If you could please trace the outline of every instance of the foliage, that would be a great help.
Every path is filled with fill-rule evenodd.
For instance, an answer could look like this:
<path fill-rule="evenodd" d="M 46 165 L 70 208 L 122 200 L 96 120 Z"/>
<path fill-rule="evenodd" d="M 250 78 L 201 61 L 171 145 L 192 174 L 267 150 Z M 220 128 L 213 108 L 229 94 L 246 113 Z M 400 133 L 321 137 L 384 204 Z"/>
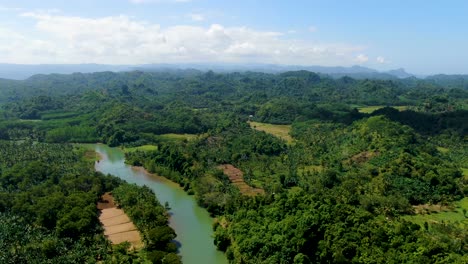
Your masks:
<path fill-rule="evenodd" d="M 462 172 L 467 163 L 468 93 L 464 77 L 434 76 L 426 80 L 411 78 L 399 80 L 358 80 L 347 77 L 335 79 L 305 71 L 270 74 L 248 72 L 219 74 L 211 72 L 154 73 L 136 72 L 36 76 L 24 81 L 1 80 L 0 99 L 0 139 L 12 141 L 0 143 L 0 209 L 3 221 L 20 245 L 4 252 L 13 260 L 32 245 L 14 234 L 35 233 L 32 244 L 43 245 L 37 254 L 55 254 L 65 248 L 71 253 L 60 253 L 62 257 L 84 261 L 73 248 L 86 247 L 88 257 L 114 262 L 124 262 L 148 260 L 158 263 L 178 263 L 173 230 L 167 227 L 167 215 L 150 190 L 124 184 L 94 172 L 77 157 L 77 150 L 68 145 L 45 144 L 40 142 L 101 142 L 130 149 L 125 155 L 129 164 L 142 166 L 177 182 L 203 206 L 221 220 L 216 223 L 214 242 L 233 263 L 329 263 L 333 262 L 394 263 L 466 263 L 468 252 L 466 228 L 445 220 L 450 214 L 439 213 L 440 221 L 415 224 L 419 207 L 430 206 L 450 207 L 468 194 L 468 181 Z M 103 242 L 93 205 L 103 191 L 115 189 L 113 194 L 142 232 L 146 245 L 145 257 L 132 253 L 123 245 L 111 249 Z M 246 185 L 266 191 L 264 195 L 245 197 L 219 168 L 219 164 L 230 164 L 241 170 Z M 252 129 L 246 121 L 269 128 L 288 128 L 293 144 L 265 132 Z M 12 226 L 13 221 L 27 221 L 23 229 Z M 24 258 L 36 257 L 35 253 L 25 253 Z M 56 251 L 49 251 L 49 245 L 56 245 Z"/>
<path fill-rule="evenodd" d="M 177 247 L 173 240 L 176 236 L 174 230 L 168 226 L 168 216 L 163 206 L 158 202 L 154 193 L 151 189 L 146 186 L 141 187 L 129 184 L 123 184 L 113 190 L 113 195 L 117 203 L 128 214 L 143 236 L 148 257 L 151 259 L 157 258 L 162 260 L 167 258 L 171 258 L 172 263 L 179 263 L 168 254 L 177 252 Z"/>
<path fill-rule="evenodd" d="M 0 243 L 3 249 L 0 254 L 0 263 L 33 263 L 49 261 L 56 263 L 87 263 L 106 258 L 113 254 L 109 244 L 102 234 L 102 229 L 99 224 L 96 203 L 101 194 L 112 189 L 120 183 L 118 179 L 95 172 L 90 164 L 82 158 L 84 150 L 76 149 L 69 145 L 46 144 L 29 141 L 22 142 L 0 141 Z"/>

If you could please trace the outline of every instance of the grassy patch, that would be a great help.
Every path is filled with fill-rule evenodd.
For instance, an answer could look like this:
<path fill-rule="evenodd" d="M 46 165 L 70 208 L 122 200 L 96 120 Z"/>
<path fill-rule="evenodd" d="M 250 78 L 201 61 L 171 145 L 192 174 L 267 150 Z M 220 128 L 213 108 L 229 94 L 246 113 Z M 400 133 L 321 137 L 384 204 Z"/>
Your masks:
<path fill-rule="evenodd" d="M 84 158 L 86 161 L 93 162 L 98 161 L 100 158 L 98 154 L 92 149 L 86 149 L 84 152 Z"/>
<path fill-rule="evenodd" d="M 446 153 L 449 152 L 449 149 L 444 147 L 436 147 L 438 151 L 442 153 Z"/>
<path fill-rule="evenodd" d="M 468 176 L 468 168 L 461 168 L 462 170 L 462 172 L 464 176 Z"/>
<path fill-rule="evenodd" d="M 307 173 L 322 172 L 324 168 L 320 165 L 309 165 L 307 166 L 306 166 L 299 168 L 298 173 L 299 171 L 299 174 L 303 175 Z"/>
<path fill-rule="evenodd" d="M 381 105 L 379 106 L 371 106 L 359 107 L 357 108 L 360 113 L 364 113 L 369 114 L 379 109 L 386 107 Z M 408 109 L 408 106 L 391 106 L 391 107 L 396 109 L 400 111 L 403 111 Z"/>
<path fill-rule="evenodd" d="M 291 125 L 279 125 L 264 123 L 256 122 L 252 122 L 252 121 L 248 123 L 251 127 L 251 128 L 271 134 L 280 138 L 290 143 L 293 141 L 292 137 L 288 134 L 291 130 Z"/>
<path fill-rule="evenodd" d="M 127 152 L 144 151 L 150 151 L 157 150 L 157 146 L 153 145 L 141 145 L 143 146 L 133 147 L 123 149 L 123 151 L 129 153 Z"/>
<path fill-rule="evenodd" d="M 452 210 L 446 209 L 439 212 L 435 212 L 427 214 L 419 214 L 408 216 L 402 217 L 407 220 L 423 226 L 425 222 L 432 223 L 450 222 L 459 224 L 462 226 L 468 226 L 468 212 L 464 216 L 463 209 L 468 210 L 468 197 L 461 200 L 454 203 L 455 208 Z"/>
<path fill-rule="evenodd" d="M 39 119 L 19 119 L 20 122 L 40 122 L 43 120 Z"/>
<path fill-rule="evenodd" d="M 462 172 L 464 176 L 464 178 L 468 180 L 468 168 L 461 168 Z"/>
<path fill-rule="evenodd" d="M 192 140 L 196 138 L 198 136 L 194 134 L 177 134 L 171 133 L 169 134 L 163 134 L 158 136 L 159 138 L 167 140 Z"/>
<path fill-rule="evenodd" d="M 41 114 L 41 119 L 44 120 L 61 119 L 72 118 L 80 115 L 76 112 L 47 112 L 49 113 L 45 113 Z"/>
<path fill-rule="evenodd" d="M 200 135 L 194 134 L 177 134 L 173 133 L 157 135 L 158 134 L 146 133 L 141 133 L 143 139 L 144 139 L 150 142 L 166 142 L 183 141 L 185 140 L 190 141 L 195 139 Z"/>

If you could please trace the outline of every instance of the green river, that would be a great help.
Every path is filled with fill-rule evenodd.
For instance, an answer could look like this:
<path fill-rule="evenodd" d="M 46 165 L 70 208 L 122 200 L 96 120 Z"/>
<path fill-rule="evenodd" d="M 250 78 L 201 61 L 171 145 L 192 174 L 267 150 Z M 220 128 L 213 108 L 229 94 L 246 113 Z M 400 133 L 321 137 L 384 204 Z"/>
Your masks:
<path fill-rule="evenodd" d="M 124 163 L 124 153 L 119 148 L 112 148 L 105 145 L 97 144 L 93 148 L 102 156 L 102 160 L 96 163 L 95 169 L 105 174 L 111 174 L 120 178 L 130 183 L 134 183 L 138 185 L 146 185 L 154 191 L 161 204 L 168 202 L 171 209 L 170 225 L 175 231 L 177 235 L 176 239 L 180 244 L 179 253 L 182 257 L 183 263 L 190 264 L 220 264 L 227 263 L 227 259 L 223 253 L 217 250 L 213 243 L 213 233 L 212 228 L 213 218 L 211 218 L 206 210 L 198 206 L 194 198 L 186 193 L 175 183 L 161 177 L 149 175 L 145 171 L 133 168 Z"/>

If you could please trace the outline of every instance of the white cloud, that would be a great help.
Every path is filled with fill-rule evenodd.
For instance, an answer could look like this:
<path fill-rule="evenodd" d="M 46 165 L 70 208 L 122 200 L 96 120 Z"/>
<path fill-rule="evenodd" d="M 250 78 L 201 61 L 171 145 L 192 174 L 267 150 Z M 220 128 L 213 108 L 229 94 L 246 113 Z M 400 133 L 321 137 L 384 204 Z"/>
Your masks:
<path fill-rule="evenodd" d="M 195 13 L 191 13 L 193 14 L 189 14 L 190 19 L 197 22 L 203 21 L 205 20 L 205 16 L 203 14 Z"/>
<path fill-rule="evenodd" d="M 318 28 L 315 26 L 310 26 L 308 29 L 308 31 L 314 33 L 318 31 Z"/>
<path fill-rule="evenodd" d="M 23 10 L 21 8 L 11 7 L 4 6 L 0 5 L 0 12 L 15 12 Z"/>
<path fill-rule="evenodd" d="M 166 27 L 142 21 L 138 21 L 126 16 L 115 16 L 96 18 L 88 18 L 69 16 L 52 13 L 38 13 L 31 12 L 22 14 L 25 19 L 32 19 L 36 22 L 32 34 L 23 33 L 10 29 L 0 27 L 0 57 L 2 62 L 25 63 L 95 63 L 118 64 L 216 62 L 247 63 L 251 62 L 262 63 L 293 64 L 310 65 L 314 64 L 327 65 L 351 65 L 355 63 L 354 54 L 363 52 L 365 48 L 353 45 L 330 43 L 318 43 L 288 38 L 283 33 L 271 31 L 261 31 L 246 27 L 225 27 L 216 23 L 208 27 L 188 25 L 181 25 Z M 361 59 L 368 58 L 362 54 Z"/>
<path fill-rule="evenodd" d="M 355 59 L 356 59 L 357 62 L 361 63 L 365 63 L 369 60 L 368 56 L 367 56 L 364 54 L 360 54 L 358 55 L 357 55 Z"/>
<path fill-rule="evenodd" d="M 387 61 L 384 57 L 380 56 L 379 55 L 376 59 L 377 62 L 381 64 L 383 64 L 387 63 Z"/>
<path fill-rule="evenodd" d="M 154 3 L 184 3 L 191 2 L 191 0 L 128 0 L 132 3 L 137 4 Z"/>

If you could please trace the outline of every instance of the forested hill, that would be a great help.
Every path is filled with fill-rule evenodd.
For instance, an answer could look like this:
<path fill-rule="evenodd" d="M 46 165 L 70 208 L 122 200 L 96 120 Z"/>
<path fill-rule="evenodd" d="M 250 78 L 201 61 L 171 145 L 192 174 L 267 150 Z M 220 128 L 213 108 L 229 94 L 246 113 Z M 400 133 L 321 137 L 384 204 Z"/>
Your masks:
<path fill-rule="evenodd" d="M 110 137 L 116 134 L 118 142 L 134 141 L 141 137 L 140 133 L 202 133 L 217 127 L 221 114 L 229 115 L 233 114 L 240 119 L 253 115 L 254 120 L 278 124 L 290 124 L 295 121 L 317 119 L 348 123 L 363 117 L 355 108 L 370 106 L 399 106 L 411 111 L 400 113 L 386 111 L 380 112 L 394 120 L 415 126 L 421 132 L 430 125 L 437 124 L 429 130 L 438 131 L 451 127 L 458 131 L 466 131 L 466 122 L 453 122 L 454 118 L 466 116 L 468 92 L 466 88 L 457 86 L 448 88 L 433 83 L 415 79 L 397 80 L 357 80 L 347 77 L 335 79 L 320 76 L 314 73 L 305 71 L 289 72 L 280 74 L 244 73 L 216 74 L 212 72 L 202 73 L 190 71 L 175 73 L 147 73 L 136 71 L 121 73 L 103 72 L 99 73 L 62 75 L 37 75 L 23 81 L 0 80 L 0 100 L 3 109 L 0 113 L 6 119 L 44 120 L 55 121 L 41 124 L 22 123 L 20 127 L 29 127 L 33 126 L 42 131 L 47 128 L 50 141 L 64 141 L 54 136 L 57 128 L 64 129 L 60 122 L 65 122 L 70 126 L 80 126 L 86 135 L 70 138 L 76 140 L 94 141 L 98 138 L 111 144 Z M 125 128 L 118 133 L 118 127 Z"/>
<path fill-rule="evenodd" d="M 23 81 L 0 80 L 0 139 L 18 142 L 66 143 L 71 142 L 100 142 L 129 149 L 126 158 L 128 163 L 143 166 L 178 183 L 204 207 L 217 217 L 214 242 L 233 263 L 467 263 L 468 249 L 467 217 L 468 171 L 468 91 L 463 82 L 424 80 L 413 78 L 397 80 L 359 80 L 347 77 L 335 79 L 304 71 L 269 74 L 252 72 L 216 74 L 210 71 L 204 73 L 193 71 L 151 73 L 136 71 L 120 73 L 109 72 L 63 75 L 37 75 Z M 9 177 L 2 188 L 8 188 Z M 10 210 L 6 202 L 3 210 Z"/>
<path fill-rule="evenodd" d="M 199 71 L 185 70 L 186 71 L 156 72 L 146 72 L 138 71 L 118 73 L 112 72 L 61 74 L 35 75 L 23 81 L 0 79 L 2 101 L 13 96 L 57 95 L 72 94 L 92 90 L 111 90 L 120 89 L 126 85 L 133 92 L 177 92 L 184 91 L 189 92 L 195 90 L 199 93 L 204 93 L 197 88 L 216 86 L 218 92 L 228 93 L 233 91 L 240 93 L 263 92 L 269 96 L 286 95 L 301 95 L 313 100 L 337 100 L 345 98 L 343 102 L 364 103 L 383 103 L 388 104 L 395 103 L 402 104 L 414 102 L 418 94 L 408 94 L 411 93 L 423 93 L 427 95 L 433 95 L 449 88 L 451 95 L 459 96 L 460 90 L 468 89 L 464 80 L 463 76 L 434 76 L 424 80 L 413 78 L 389 80 L 360 80 L 344 77 L 333 79 L 326 76 L 306 71 L 287 72 L 279 74 L 270 74 L 250 72 L 244 73 L 236 73 L 216 74 L 210 71 L 204 73 Z M 361 94 L 365 94 L 365 98 L 359 98 Z M 343 93 L 340 99 L 336 94 Z M 390 96 L 389 98 L 381 97 L 385 95 Z"/>

